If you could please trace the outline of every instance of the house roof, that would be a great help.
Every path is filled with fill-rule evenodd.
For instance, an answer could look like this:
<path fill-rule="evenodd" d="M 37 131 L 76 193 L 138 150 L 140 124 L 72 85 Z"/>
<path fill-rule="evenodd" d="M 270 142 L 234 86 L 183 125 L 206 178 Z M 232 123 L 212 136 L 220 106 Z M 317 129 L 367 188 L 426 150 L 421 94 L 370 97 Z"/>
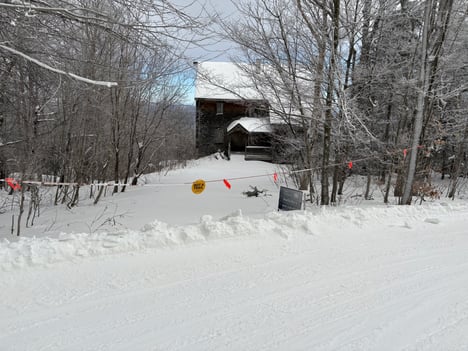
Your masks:
<path fill-rule="evenodd" d="M 296 77 L 288 73 L 289 67 L 276 67 L 266 64 L 254 64 L 227 62 L 202 62 L 196 64 L 197 72 L 195 95 L 195 99 L 232 100 L 267 101 L 270 108 L 270 121 L 275 124 L 289 123 L 300 123 L 302 117 L 310 117 L 312 110 L 312 106 L 314 86 L 314 80 L 310 72 L 305 68 L 296 71 Z M 297 93 L 299 91 L 299 99 Z"/>
<path fill-rule="evenodd" d="M 265 118 L 243 117 L 237 120 L 236 120 L 229 124 L 227 128 L 228 133 L 238 126 L 240 125 L 242 127 L 249 133 L 255 132 L 253 133 L 272 133 L 272 128 L 270 122 Z"/>
<path fill-rule="evenodd" d="M 195 99 L 202 99 L 239 100 L 264 100 L 256 90 L 252 81 L 241 68 L 243 64 L 236 64 L 232 62 L 201 62 L 196 64 L 197 74 L 195 88 Z"/>

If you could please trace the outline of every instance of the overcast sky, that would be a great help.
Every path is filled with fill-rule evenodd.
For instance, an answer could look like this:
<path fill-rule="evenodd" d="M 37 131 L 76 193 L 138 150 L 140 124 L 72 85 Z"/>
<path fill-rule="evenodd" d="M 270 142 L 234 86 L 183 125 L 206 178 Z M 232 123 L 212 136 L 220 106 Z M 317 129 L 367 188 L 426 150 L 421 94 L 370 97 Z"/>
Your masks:
<path fill-rule="evenodd" d="M 194 46 L 187 51 L 187 55 L 191 61 L 230 61 L 235 49 L 234 45 L 230 42 L 225 40 L 219 41 L 219 38 L 218 41 L 212 40 L 204 42 L 202 46 Z M 233 18 L 237 15 L 237 11 L 231 0 L 172 0 L 172 3 L 180 7 L 183 6 L 188 6 L 183 10 L 188 14 L 195 16 L 199 15 L 202 8 L 203 3 L 208 14 L 218 14 L 224 18 L 230 19 Z M 193 85 L 194 81 L 190 78 L 188 81 L 187 79 L 188 89 L 184 103 L 189 104 L 194 104 L 194 97 L 195 89 Z M 187 33 L 187 39 L 193 34 L 191 33 Z"/>
<path fill-rule="evenodd" d="M 195 16 L 199 15 L 203 5 L 209 14 L 218 14 L 223 18 L 231 19 L 236 17 L 237 11 L 231 0 L 172 0 L 175 5 L 182 6 L 189 6 L 185 8 L 185 12 L 191 15 Z M 212 40 L 204 43 L 202 47 L 194 47 L 189 50 L 188 55 L 194 59 L 192 60 L 205 61 L 228 61 L 233 49 L 233 44 L 225 40 L 218 42 Z"/>

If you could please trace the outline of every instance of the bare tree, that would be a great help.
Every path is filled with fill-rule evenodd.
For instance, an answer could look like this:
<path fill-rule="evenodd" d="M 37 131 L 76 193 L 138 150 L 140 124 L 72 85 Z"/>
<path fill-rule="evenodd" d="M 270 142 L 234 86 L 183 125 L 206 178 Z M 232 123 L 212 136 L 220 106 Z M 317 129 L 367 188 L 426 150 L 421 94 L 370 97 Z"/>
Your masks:
<path fill-rule="evenodd" d="M 181 78 L 189 68 L 184 53 L 190 42 L 207 22 L 200 17 L 189 16 L 183 7 L 177 7 L 167 0 L 108 1 L 80 0 L 72 2 L 57 0 L 24 2 L 0 2 L 0 160 L 3 176 L 16 172 L 25 180 L 38 179 L 44 174 L 59 177 L 61 181 L 70 184 L 58 188 L 55 201 L 74 206 L 78 203 L 81 185 L 98 180 L 128 180 L 132 175 L 132 168 L 140 176 L 151 162 L 157 159 L 156 151 L 148 147 L 141 147 L 142 124 L 156 114 L 147 106 L 168 106 L 178 104 L 184 93 L 185 82 Z M 158 138 L 148 132 L 146 138 L 155 140 L 146 144 L 154 144 Z"/>
<path fill-rule="evenodd" d="M 432 92 L 435 87 L 435 75 L 448 28 L 453 4 L 453 0 L 442 0 L 438 1 L 426 0 L 424 10 L 424 21 L 422 27 L 421 47 L 420 54 L 419 90 L 417 100 L 416 114 L 414 118 L 413 134 L 412 139 L 408 171 L 401 203 L 406 204 L 411 204 L 411 193 L 415 176 L 419 145 L 423 127 L 425 112 L 429 115 L 425 117 L 430 119 L 428 94 Z"/>

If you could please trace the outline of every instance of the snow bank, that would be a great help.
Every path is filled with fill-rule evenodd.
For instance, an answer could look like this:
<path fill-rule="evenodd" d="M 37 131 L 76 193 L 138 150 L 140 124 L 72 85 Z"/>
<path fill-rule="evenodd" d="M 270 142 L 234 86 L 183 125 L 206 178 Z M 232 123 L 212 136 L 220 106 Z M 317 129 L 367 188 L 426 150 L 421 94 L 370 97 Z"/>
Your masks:
<path fill-rule="evenodd" d="M 352 234 L 351 227 L 375 226 L 377 235 L 382 224 L 404 228 L 410 228 L 414 225 L 438 225 L 442 222 L 437 217 L 442 214 L 455 216 L 457 211 L 466 209 L 468 205 L 443 203 L 424 206 L 404 206 L 365 208 L 318 208 L 308 211 L 272 212 L 259 219 L 243 216 L 240 210 L 219 220 L 214 220 L 212 216 L 203 216 L 197 225 L 172 226 L 157 220 L 146 225 L 138 231 L 130 230 L 122 230 L 111 232 L 62 234 L 57 238 L 20 238 L 16 241 L 0 240 L 0 269 L 5 270 L 17 269 L 30 266 L 42 266 L 58 262 L 73 261 L 87 257 L 181 246 L 194 243 L 201 243 L 213 240 L 254 235 L 277 236 L 287 239 L 295 235 L 341 235 Z"/>

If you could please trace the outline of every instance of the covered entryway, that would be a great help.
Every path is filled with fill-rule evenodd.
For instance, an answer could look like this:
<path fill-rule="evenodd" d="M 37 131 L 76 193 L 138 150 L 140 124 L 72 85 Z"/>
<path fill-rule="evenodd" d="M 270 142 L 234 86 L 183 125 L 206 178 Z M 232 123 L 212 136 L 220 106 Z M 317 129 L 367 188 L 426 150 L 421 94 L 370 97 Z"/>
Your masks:
<path fill-rule="evenodd" d="M 244 129 L 240 127 L 239 127 L 229 133 L 228 135 L 228 139 L 230 144 L 230 147 L 231 151 L 236 152 L 243 152 L 248 143 L 248 132 Z"/>
<path fill-rule="evenodd" d="M 227 128 L 228 154 L 231 152 L 245 152 L 245 159 L 251 159 L 271 161 L 272 157 L 271 152 L 271 137 L 272 129 L 268 119 L 266 118 L 243 117 L 232 122 Z"/>

